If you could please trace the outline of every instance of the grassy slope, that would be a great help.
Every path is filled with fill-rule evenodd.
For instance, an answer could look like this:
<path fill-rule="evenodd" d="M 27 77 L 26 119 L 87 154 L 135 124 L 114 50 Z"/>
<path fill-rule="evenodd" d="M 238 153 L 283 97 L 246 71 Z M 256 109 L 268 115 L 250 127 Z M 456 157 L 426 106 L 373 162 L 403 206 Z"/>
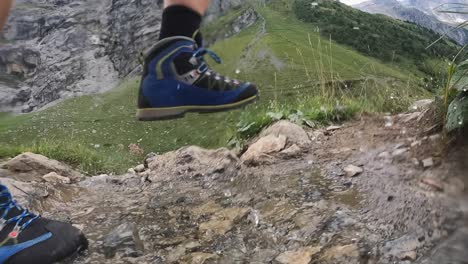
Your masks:
<path fill-rule="evenodd" d="M 207 147 L 225 146 L 228 140 L 239 132 L 236 126 L 240 122 L 247 126 L 241 132 L 245 135 L 250 135 L 272 120 L 264 114 L 269 111 L 289 113 L 295 110 L 303 111 L 305 119 L 326 121 L 336 116 L 333 111 L 336 102 L 348 106 L 348 112 L 361 111 L 389 111 L 401 109 L 410 98 L 426 94 L 412 82 L 419 73 L 410 73 L 406 70 L 365 57 L 348 48 L 331 43 L 319 37 L 310 25 L 298 21 L 291 15 L 276 12 L 267 7 L 255 7 L 265 19 L 266 32 L 260 35 L 262 22 L 232 38 L 219 42 L 212 48 L 224 58 L 224 63 L 215 67 L 227 75 L 236 76 L 235 71 L 239 68 L 238 78 L 251 80 L 261 86 L 262 102 L 240 111 L 210 115 L 189 114 L 185 119 L 152 123 L 137 122 L 134 118 L 135 104 L 138 81 L 134 79 L 126 81 L 119 87 L 105 94 L 70 99 L 40 112 L 18 116 L 0 115 L 0 156 L 8 156 L 27 150 L 38 152 L 70 163 L 91 174 L 102 172 L 120 172 L 141 161 L 142 157 L 129 153 L 127 146 L 132 143 L 138 143 L 147 152 L 164 152 L 186 145 L 195 144 Z M 340 89 L 333 86 L 314 85 L 332 80 L 369 79 L 350 89 Z"/>

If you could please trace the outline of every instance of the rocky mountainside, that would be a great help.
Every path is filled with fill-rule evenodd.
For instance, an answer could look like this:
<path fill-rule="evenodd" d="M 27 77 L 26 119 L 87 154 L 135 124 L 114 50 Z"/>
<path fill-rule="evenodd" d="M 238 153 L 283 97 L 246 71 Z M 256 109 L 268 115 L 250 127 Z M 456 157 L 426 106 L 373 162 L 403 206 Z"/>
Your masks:
<path fill-rule="evenodd" d="M 83 0 L 17 0 L 6 28 L 0 39 L 0 111 L 14 111 L 31 112 L 59 99 L 101 92 L 111 89 L 124 77 L 139 68 L 138 58 L 140 53 L 154 44 L 159 32 L 162 9 L 162 0 L 105 0 L 101 1 Z M 240 5 L 241 0 L 225 1 L 214 1 L 208 13 L 208 19 L 213 19 L 233 7 Z"/>
<path fill-rule="evenodd" d="M 468 29 L 463 29 L 453 30 L 457 23 L 458 23 L 468 20 L 468 16 L 464 15 L 446 14 L 437 11 L 439 6 L 443 4 L 441 1 L 394 0 L 371 0 L 353 6 L 365 12 L 373 13 L 384 14 L 398 19 L 415 23 L 419 25 L 433 30 L 441 34 L 447 34 L 447 36 L 462 45 L 468 43 Z"/>

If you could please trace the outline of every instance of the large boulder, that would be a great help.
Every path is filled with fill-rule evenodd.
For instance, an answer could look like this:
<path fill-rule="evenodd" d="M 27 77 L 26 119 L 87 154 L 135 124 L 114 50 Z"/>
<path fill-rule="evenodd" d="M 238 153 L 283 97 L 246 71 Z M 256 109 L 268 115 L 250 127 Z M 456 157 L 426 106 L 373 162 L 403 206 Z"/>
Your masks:
<path fill-rule="evenodd" d="M 271 135 L 278 136 L 282 135 L 286 137 L 288 146 L 296 144 L 298 146 L 302 148 L 306 148 L 311 145 L 311 141 L 306 131 L 302 127 L 298 125 L 288 121 L 283 120 L 274 124 L 266 129 L 260 133 L 260 137 L 263 137 Z"/>
<path fill-rule="evenodd" d="M 259 165 L 273 162 L 277 154 L 282 158 L 289 158 L 297 156 L 308 149 L 311 143 L 309 136 L 303 128 L 295 124 L 288 121 L 279 121 L 261 132 L 259 138 L 250 145 L 246 152 L 242 155 L 241 160 L 248 165 Z"/>
<path fill-rule="evenodd" d="M 237 176 L 240 166 L 240 162 L 236 155 L 227 149 L 224 148 L 216 150 L 208 150 L 195 146 L 189 146 L 178 150 L 153 157 L 147 160 L 148 166 L 150 173 L 149 179 L 153 181 L 163 180 L 169 177 L 180 176 L 191 178 L 196 177 L 225 177 L 228 179 Z"/>
<path fill-rule="evenodd" d="M 39 181 L 43 181 L 42 177 L 52 172 L 54 172 L 61 176 L 69 178 L 72 181 L 76 181 L 84 177 L 79 172 L 75 171 L 70 167 L 60 162 L 38 154 L 28 152 L 20 155 L 8 161 L 1 166 L 4 171 L 2 172 L 2 176 L 10 177 L 24 182 Z"/>
<path fill-rule="evenodd" d="M 254 164 L 265 163 L 272 160 L 273 158 L 272 154 L 277 153 L 281 151 L 286 148 L 287 138 L 283 135 L 279 135 L 277 136 L 273 135 L 269 135 L 259 139 L 249 147 L 247 151 L 242 155 L 242 160 L 248 164 Z"/>

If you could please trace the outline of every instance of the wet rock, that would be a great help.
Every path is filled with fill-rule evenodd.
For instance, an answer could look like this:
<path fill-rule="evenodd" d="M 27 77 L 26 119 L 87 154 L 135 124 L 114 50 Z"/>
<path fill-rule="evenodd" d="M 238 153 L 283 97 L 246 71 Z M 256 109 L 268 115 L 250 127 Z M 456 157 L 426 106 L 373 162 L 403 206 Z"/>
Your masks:
<path fill-rule="evenodd" d="M 42 176 L 47 174 L 51 172 L 54 172 L 62 176 L 70 178 L 72 181 L 76 181 L 84 177 L 79 173 L 73 170 L 68 166 L 55 160 L 53 160 L 41 155 L 28 152 L 20 155 L 10 160 L 3 164 L 2 168 L 11 171 L 15 176 L 11 176 L 18 180 L 27 181 L 42 180 Z"/>
<path fill-rule="evenodd" d="M 415 260 L 417 256 L 416 251 L 421 245 L 421 242 L 417 238 L 407 235 L 395 240 L 387 242 L 384 247 L 384 249 L 388 255 L 396 258 L 400 260 Z"/>
<path fill-rule="evenodd" d="M 422 164 L 424 168 L 429 168 L 434 166 L 434 162 L 433 158 L 429 158 L 422 160 Z"/>
<path fill-rule="evenodd" d="M 195 146 L 190 146 L 171 152 L 156 156 L 148 165 L 150 170 L 149 179 L 153 182 L 177 176 L 188 177 L 188 178 L 199 177 L 217 178 L 222 177 L 227 180 L 237 176 L 240 165 L 240 160 L 230 151 L 224 148 L 216 150 L 208 150 Z"/>
<path fill-rule="evenodd" d="M 305 247 L 299 249 L 285 252 L 279 255 L 275 260 L 280 263 L 283 264 L 308 264 L 312 260 L 312 256 L 320 252 L 321 248 L 322 247 Z"/>
<path fill-rule="evenodd" d="M 349 165 L 345 167 L 344 170 L 346 172 L 346 176 L 349 177 L 353 177 L 357 176 L 363 172 L 363 169 L 360 167 L 352 165 Z"/>
<path fill-rule="evenodd" d="M 354 244 L 349 244 L 351 245 L 336 246 L 329 248 L 323 255 L 323 259 L 328 263 L 345 263 L 346 261 L 355 260 L 355 261 L 359 259 L 360 254 L 358 245 Z"/>
<path fill-rule="evenodd" d="M 285 136 L 287 141 L 288 147 L 294 144 L 298 146 L 303 149 L 307 148 L 311 144 L 311 140 L 305 130 L 301 127 L 295 124 L 288 121 L 283 120 L 274 124 L 266 129 L 260 133 L 260 137 L 265 137 L 271 135 L 273 135 L 277 137 L 281 136 Z"/>
<path fill-rule="evenodd" d="M 199 232 L 204 236 L 209 239 L 215 236 L 219 235 L 223 235 L 233 228 L 234 223 L 242 218 L 247 215 L 250 209 L 244 208 L 227 208 L 215 213 L 208 222 L 205 222 L 199 225 Z"/>
<path fill-rule="evenodd" d="M 277 136 L 273 135 L 266 135 L 268 136 L 262 137 L 249 147 L 247 151 L 242 155 L 241 160 L 247 164 L 254 165 L 262 164 L 271 161 L 271 157 L 269 154 L 277 153 L 284 149 L 286 145 L 287 140 L 286 136 L 282 135 Z"/>
<path fill-rule="evenodd" d="M 143 244 L 140 239 L 135 224 L 125 223 L 117 227 L 106 235 L 103 241 L 103 246 L 105 255 L 109 258 L 114 257 L 117 253 L 121 256 L 128 257 L 136 257 L 141 256 L 144 249 Z"/>
<path fill-rule="evenodd" d="M 433 99 L 425 99 L 414 102 L 409 108 L 409 111 L 412 112 L 420 111 L 424 111 L 428 109 L 433 105 L 434 101 Z"/>
<path fill-rule="evenodd" d="M 69 178 L 59 175 L 55 172 L 50 172 L 52 173 L 47 174 L 42 177 L 46 182 L 53 183 L 57 183 L 68 184 L 72 181 Z"/>

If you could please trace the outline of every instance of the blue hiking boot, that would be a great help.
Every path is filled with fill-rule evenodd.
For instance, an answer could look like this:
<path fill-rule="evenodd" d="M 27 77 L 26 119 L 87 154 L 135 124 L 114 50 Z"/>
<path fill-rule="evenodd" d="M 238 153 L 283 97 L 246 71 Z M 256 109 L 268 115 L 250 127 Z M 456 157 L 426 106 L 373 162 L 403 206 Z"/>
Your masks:
<path fill-rule="evenodd" d="M 203 113 L 224 111 L 241 107 L 253 102 L 257 99 L 258 93 L 256 86 L 250 83 L 245 83 L 222 76 L 210 69 L 204 59 L 204 55 L 210 55 L 216 62 L 221 63 L 220 58 L 211 51 L 197 45 L 193 39 L 185 37 L 172 37 L 161 40 L 148 52 L 145 60 L 144 71 L 139 92 L 137 119 L 144 121 L 167 119 L 182 117 L 188 112 L 198 112 Z"/>
<path fill-rule="evenodd" d="M 5 185 L 0 185 L 0 264 L 49 264 L 70 258 L 79 252 L 87 248 L 88 242 L 82 233 L 71 225 L 56 221 L 49 220 L 29 212 L 14 202 L 10 193 Z"/>

